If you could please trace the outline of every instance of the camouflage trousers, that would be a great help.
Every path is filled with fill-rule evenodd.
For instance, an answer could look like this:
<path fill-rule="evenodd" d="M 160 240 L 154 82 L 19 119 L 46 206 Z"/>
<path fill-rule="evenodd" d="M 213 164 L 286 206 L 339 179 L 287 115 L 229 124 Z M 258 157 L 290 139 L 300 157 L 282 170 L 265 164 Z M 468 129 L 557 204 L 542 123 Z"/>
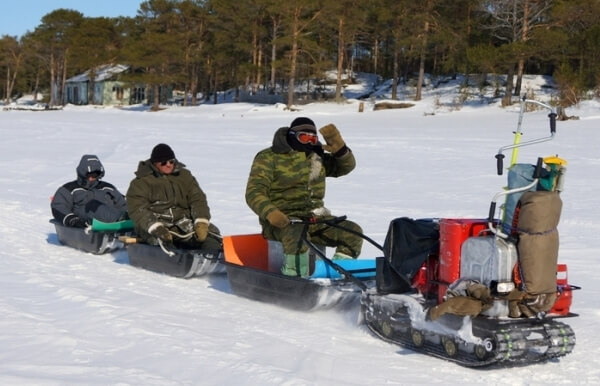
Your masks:
<path fill-rule="evenodd" d="M 359 256 L 361 251 L 363 239 L 359 236 L 338 228 L 329 226 L 325 224 L 312 224 L 308 226 L 308 240 L 319 246 L 336 247 L 336 253 L 340 253 L 355 258 Z M 302 224 L 291 224 L 282 229 L 274 227 L 267 223 L 263 224 L 263 236 L 267 239 L 282 242 L 284 254 L 299 254 L 307 251 L 308 247 L 302 240 L 302 233 L 306 225 Z M 362 228 L 357 224 L 349 220 L 345 220 L 337 224 L 340 226 L 362 234 Z"/>

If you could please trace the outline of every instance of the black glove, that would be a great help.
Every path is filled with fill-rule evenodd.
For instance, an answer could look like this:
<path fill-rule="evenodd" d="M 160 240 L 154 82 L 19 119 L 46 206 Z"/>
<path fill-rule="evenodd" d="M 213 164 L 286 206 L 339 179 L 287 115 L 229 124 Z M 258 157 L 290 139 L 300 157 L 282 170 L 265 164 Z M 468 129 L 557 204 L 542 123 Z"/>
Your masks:
<path fill-rule="evenodd" d="M 86 228 L 88 226 L 87 225 L 86 221 L 76 216 L 71 216 L 68 220 L 66 225 L 70 227 L 82 228 Z"/>
<path fill-rule="evenodd" d="M 168 229 L 164 226 L 160 225 L 156 227 L 149 233 L 156 238 L 161 240 L 164 242 L 171 243 L 172 241 L 172 236 Z"/>

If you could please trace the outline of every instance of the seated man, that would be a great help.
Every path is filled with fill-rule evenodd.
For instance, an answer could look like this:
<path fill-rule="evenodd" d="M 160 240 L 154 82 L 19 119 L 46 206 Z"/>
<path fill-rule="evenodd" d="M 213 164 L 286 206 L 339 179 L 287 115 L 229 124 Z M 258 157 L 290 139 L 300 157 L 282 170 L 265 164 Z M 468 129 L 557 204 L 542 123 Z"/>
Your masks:
<path fill-rule="evenodd" d="M 246 201 L 249 206 L 258 216 L 265 238 L 282 242 L 284 257 L 282 274 L 294 276 L 309 276 L 309 261 L 308 246 L 301 240 L 304 224 L 290 224 L 289 218 L 332 217 L 328 209 L 324 207 L 325 185 L 326 177 L 339 177 L 349 173 L 355 168 L 355 160 L 354 156 L 343 140 L 337 128 L 332 124 L 327 125 L 319 130 L 326 140 L 326 146 L 319 143 L 316 127 L 311 119 L 305 117 L 295 118 L 289 127 L 278 128 L 274 136 L 272 146 L 259 152 L 254 159 L 246 187 Z M 343 230 L 322 224 L 311 224 L 308 229 L 308 239 L 318 245 L 337 247 L 333 259 L 355 258 L 360 254 L 362 243 L 361 237 Z M 352 221 L 345 220 L 338 224 L 355 232 L 362 233 L 360 226 Z"/>
<path fill-rule="evenodd" d="M 84 155 L 76 169 L 77 179 L 61 186 L 56 192 L 51 203 L 52 214 L 57 221 L 66 226 L 84 228 L 92 223 L 93 218 L 105 222 L 113 222 L 127 219 L 127 210 L 124 196 L 111 184 L 100 180 L 106 172 L 97 156 L 93 155 Z"/>
<path fill-rule="evenodd" d="M 173 151 L 168 145 L 160 143 L 153 148 L 150 158 L 144 161 L 140 161 L 136 173 L 136 178 L 132 180 L 126 195 L 129 213 L 135 225 L 136 234 L 145 242 L 156 246 L 159 240 L 166 243 L 170 243 L 186 248 L 220 250 L 222 247 L 218 228 L 210 222 L 210 212 L 205 194 L 200 187 L 197 181 L 185 165 L 177 160 Z"/>

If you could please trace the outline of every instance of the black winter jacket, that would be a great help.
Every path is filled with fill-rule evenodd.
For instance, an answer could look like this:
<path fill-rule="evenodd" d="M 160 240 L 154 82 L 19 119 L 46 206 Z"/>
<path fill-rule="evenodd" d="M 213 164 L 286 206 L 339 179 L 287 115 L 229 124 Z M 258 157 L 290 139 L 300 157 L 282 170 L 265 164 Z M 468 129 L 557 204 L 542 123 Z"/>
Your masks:
<path fill-rule="evenodd" d="M 51 208 L 54 218 L 62 224 L 66 226 L 74 215 L 91 224 L 93 217 L 104 222 L 113 222 L 127 218 L 127 209 L 124 195 L 119 192 L 116 187 L 109 183 L 100 180 L 104 175 L 104 168 L 96 155 L 84 155 L 76 169 L 77 179 L 61 186 L 56 192 L 51 203 Z M 86 174 L 96 171 L 99 175 L 95 181 L 88 181 Z"/>

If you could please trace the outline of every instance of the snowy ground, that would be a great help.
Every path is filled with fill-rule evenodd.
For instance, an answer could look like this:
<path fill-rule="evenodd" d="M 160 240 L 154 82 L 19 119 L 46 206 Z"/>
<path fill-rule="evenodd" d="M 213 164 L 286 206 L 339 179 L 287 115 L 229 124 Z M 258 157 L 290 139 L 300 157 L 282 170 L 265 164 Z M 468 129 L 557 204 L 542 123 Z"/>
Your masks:
<path fill-rule="evenodd" d="M 147 158 L 154 144 L 167 142 L 196 176 L 208 196 L 214 221 L 226 235 L 258 232 L 257 219 L 244 202 L 245 183 L 254 154 L 270 144 L 275 128 L 289 124 L 295 116 L 309 115 L 319 126 L 334 122 L 354 152 L 359 166 L 351 175 L 329 182 L 326 203 L 333 212 L 356 220 L 372 238 L 382 243 L 389 223 L 395 217 L 486 217 L 492 196 L 505 185 L 505 176 L 497 176 L 494 156 L 500 147 L 511 143 L 518 116 L 518 107 L 507 109 L 475 103 L 457 111 L 440 104 L 439 94 L 433 93 L 411 109 L 373 111 L 369 101 L 363 113 L 358 113 L 358 103 L 306 105 L 297 112 L 284 111 L 283 106 L 226 104 L 171 108 L 155 113 L 137 109 L 67 107 L 61 111 L 0 111 L 0 184 L 0 244 L 0 384 L 35 385 L 187 385 L 198 384 L 277 385 L 492 384 L 600 384 L 600 296 L 598 268 L 600 217 L 598 169 L 600 165 L 600 104 L 591 101 L 567 112 L 581 119 L 559 122 L 556 140 L 521 149 L 519 161 L 533 163 L 537 156 L 557 154 L 569 161 L 562 217 L 560 261 L 568 264 L 570 282 L 584 287 L 576 293 L 572 310 L 581 316 L 568 320 L 578 336 L 575 352 L 559 361 L 508 370 L 472 370 L 418 354 L 384 342 L 371 335 L 363 325 L 357 325 L 358 309 L 330 312 L 299 313 L 233 296 L 225 276 L 181 280 L 130 267 L 125 250 L 96 257 L 59 245 L 50 219 L 49 199 L 59 185 L 75 177 L 75 167 L 82 153 L 98 154 L 107 170 L 105 179 L 125 192 L 139 160 Z M 525 140 L 549 134 L 546 111 L 527 113 L 524 123 Z M 366 244 L 362 257 L 374 257 L 379 252 Z"/>

